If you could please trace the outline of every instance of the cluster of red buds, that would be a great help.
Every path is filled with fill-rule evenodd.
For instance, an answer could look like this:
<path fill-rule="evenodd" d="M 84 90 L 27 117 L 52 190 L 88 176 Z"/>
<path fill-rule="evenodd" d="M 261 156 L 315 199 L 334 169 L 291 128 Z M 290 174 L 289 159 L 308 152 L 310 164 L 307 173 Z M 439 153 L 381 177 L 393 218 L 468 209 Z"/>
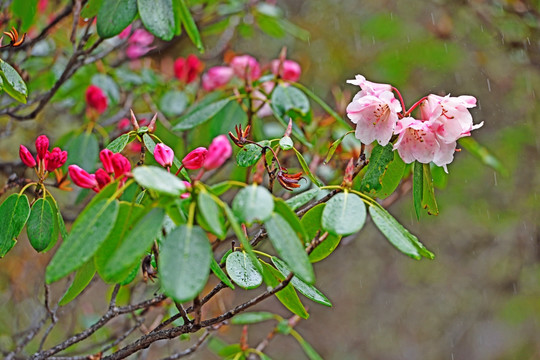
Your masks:
<path fill-rule="evenodd" d="M 120 184 L 125 183 L 125 177 L 130 175 L 131 165 L 128 159 L 119 153 L 113 153 L 110 149 L 105 149 L 100 152 L 99 156 L 104 168 L 98 169 L 95 174 L 91 174 L 76 165 L 69 165 L 68 170 L 69 174 L 74 183 L 80 187 L 91 189 L 98 192 L 114 180 L 123 177 L 120 181 Z"/>
<path fill-rule="evenodd" d="M 54 172 L 56 176 L 59 185 L 63 176 L 59 168 L 63 166 L 67 159 L 67 151 L 62 151 L 59 147 L 55 147 L 52 151 L 49 151 L 49 141 L 48 137 L 44 135 L 39 135 L 35 142 L 37 154 L 35 159 L 30 151 L 23 145 L 20 145 L 19 154 L 22 161 L 25 165 L 31 168 L 35 168 L 37 167 L 36 172 L 41 183 L 45 179 L 48 174 Z"/>

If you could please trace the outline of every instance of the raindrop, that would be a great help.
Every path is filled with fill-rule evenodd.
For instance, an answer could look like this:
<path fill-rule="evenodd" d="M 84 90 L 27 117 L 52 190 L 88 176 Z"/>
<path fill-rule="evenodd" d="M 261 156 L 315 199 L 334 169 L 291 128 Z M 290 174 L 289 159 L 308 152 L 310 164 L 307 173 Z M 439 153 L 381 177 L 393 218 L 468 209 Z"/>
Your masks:
<path fill-rule="evenodd" d="M 407 35 L 407 42 L 410 43 L 411 41 L 409 35 Z"/>
<path fill-rule="evenodd" d="M 531 44 L 530 39 L 528 36 L 526 39 L 530 47 Z"/>
<path fill-rule="evenodd" d="M 447 43 L 444 43 L 445 52 L 448 53 L 448 50 Z"/>
<path fill-rule="evenodd" d="M 390 19 L 393 20 L 393 14 L 394 13 L 390 12 Z"/>
<path fill-rule="evenodd" d="M 373 35 L 372 38 L 372 43 L 375 44 L 375 39 Z"/>
<path fill-rule="evenodd" d="M 451 360 L 454 360 L 454 355 L 455 354 L 451 353 Z"/>
<path fill-rule="evenodd" d="M 494 174 L 494 185 L 497 186 L 498 186 L 497 176 L 496 172 L 492 173 Z"/>
<path fill-rule="evenodd" d="M 517 290 L 516 283 L 511 284 L 513 285 L 513 292 L 515 296 L 517 294 Z"/>
<path fill-rule="evenodd" d="M 435 22 L 434 15 L 435 14 L 431 13 L 431 17 L 433 25 L 435 25 Z"/>
<path fill-rule="evenodd" d="M 481 32 L 484 32 L 484 29 L 482 24 L 481 27 Z"/>
<path fill-rule="evenodd" d="M 487 80 L 488 91 L 491 92 L 491 87 L 489 78 L 485 80 Z"/>
<path fill-rule="evenodd" d="M 501 41 L 503 45 L 505 44 L 504 35 L 503 33 L 501 36 Z"/>

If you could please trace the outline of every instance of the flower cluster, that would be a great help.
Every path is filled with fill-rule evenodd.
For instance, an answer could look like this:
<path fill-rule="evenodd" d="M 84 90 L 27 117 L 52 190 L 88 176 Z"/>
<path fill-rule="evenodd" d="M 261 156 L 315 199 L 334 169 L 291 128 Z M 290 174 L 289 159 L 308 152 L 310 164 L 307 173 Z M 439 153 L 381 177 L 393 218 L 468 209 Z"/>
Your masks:
<path fill-rule="evenodd" d="M 473 119 L 468 109 L 476 106 L 476 99 L 471 96 L 452 97 L 448 95 L 444 97 L 431 94 L 417 102 L 409 110 L 405 111 L 403 101 L 399 91 L 388 84 L 380 84 L 367 81 L 362 75 L 357 75 L 356 79 L 347 81 L 362 88 L 347 107 L 347 114 L 350 120 L 357 125 L 355 135 L 361 142 L 368 144 L 377 141 L 380 145 L 385 146 L 397 135 L 393 148 L 397 151 L 405 163 L 416 161 L 423 163 L 433 162 L 447 170 L 446 165 L 452 162 L 457 140 L 462 137 L 469 136 L 471 131 L 482 126 L 484 124 L 473 125 Z M 420 105 L 420 119 L 416 119 L 410 116 L 412 111 Z M 394 90 L 399 95 L 400 101 L 394 95 Z"/>
<path fill-rule="evenodd" d="M 204 65 L 195 55 L 191 54 L 186 58 L 180 57 L 175 60 L 174 65 L 174 71 L 175 77 L 183 83 L 188 84 L 194 82 L 202 71 L 204 67 Z"/>
<path fill-rule="evenodd" d="M 150 46 L 154 40 L 154 36 L 145 30 L 143 29 L 137 29 L 131 33 L 132 29 L 131 25 L 127 26 L 118 36 L 121 40 L 129 37 L 128 42 L 128 46 L 126 50 L 126 56 L 130 59 L 136 59 L 146 54 L 155 48 Z"/>
<path fill-rule="evenodd" d="M 88 172 L 76 165 L 69 165 L 68 170 L 69 174 L 74 183 L 80 187 L 91 189 L 98 192 L 115 179 L 125 176 L 130 176 L 131 165 L 128 159 L 119 153 L 113 153 L 110 149 L 105 149 L 100 152 L 99 156 L 103 166 L 104 167 L 99 169 L 93 174 L 89 174 Z M 125 182 L 124 177 L 120 181 L 121 184 Z"/>
<path fill-rule="evenodd" d="M 25 165 L 31 168 L 35 168 L 37 165 L 37 172 L 40 178 L 44 179 L 47 173 L 53 172 L 64 165 L 67 159 L 67 151 L 62 151 L 59 147 L 55 147 L 52 151 L 49 151 L 49 141 L 48 137 L 44 135 L 39 135 L 35 142 L 37 154 L 35 159 L 30 151 L 23 145 L 20 145 L 19 154 L 22 161 Z"/>

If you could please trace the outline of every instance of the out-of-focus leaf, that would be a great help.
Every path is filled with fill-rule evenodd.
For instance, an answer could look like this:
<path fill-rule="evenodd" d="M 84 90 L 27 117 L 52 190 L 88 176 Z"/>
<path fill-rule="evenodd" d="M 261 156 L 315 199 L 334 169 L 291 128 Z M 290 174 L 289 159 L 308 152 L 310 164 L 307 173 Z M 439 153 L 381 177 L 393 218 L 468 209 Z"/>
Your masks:
<path fill-rule="evenodd" d="M 92 174 L 96 169 L 96 165 L 99 155 L 99 146 L 97 138 L 95 134 L 85 132 L 78 135 L 71 139 L 68 144 L 66 149 L 69 155 L 66 162 L 67 166 L 75 164 Z"/>
<path fill-rule="evenodd" d="M 204 48 L 200 34 L 196 24 L 186 4 L 185 0 L 176 0 L 177 3 L 174 9 L 175 11 L 175 17 L 180 19 L 185 29 L 188 36 L 201 53 L 204 53 Z"/>
<path fill-rule="evenodd" d="M 502 163 L 494 155 L 490 153 L 488 149 L 481 145 L 474 139 L 470 137 L 465 137 L 458 140 L 459 145 L 481 161 L 481 162 L 497 171 L 504 176 L 508 176 L 508 171 Z"/>
<path fill-rule="evenodd" d="M 175 19 L 173 11 L 173 0 L 137 0 L 138 12 L 145 27 L 154 35 L 166 41 L 170 40 L 174 37 L 176 28 L 175 23 Z"/>
<path fill-rule="evenodd" d="M 38 0 L 28 0 L 24 1 L 13 1 L 11 4 L 11 12 L 15 19 L 20 19 L 20 26 L 18 30 L 21 34 L 28 31 L 28 30 L 33 23 L 35 16 L 37 12 L 37 6 Z"/>
<path fill-rule="evenodd" d="M 113 104 L 117 104 L 120 99 L 120 91 L 118 86 L 114 80 L 109 75 L 103 74 L 97 74 L 92 77 L 91 83 L 99 88 L 104 91 L 107 97 Z"/>
<path fill-rule="evenodd" d="M 430 165 L 428 164 L 423 164 L 423 186 L 422 205 L 427 211 L 429 215 L 438 215 L 439 212 L 434 192 L 433 181 L 431 174 Z"/>
<path fill-rule="evenodd" d="M 309 359 L 310 360 L 323 360 L 323 359 L 310 344 L 301 337 L 300 334 L 293 329 L 291 332 L 291 334 L 298 342 L 301 346 L 305 353 Z"/>
<path fill-rule="evenodd" d="M 207 121 L 214 116 L 232 100 L 227 98 L 215 102 L 203 107 L 197 108 L 182 117 L 177 124 L 173 126 L 173 130 L 177 131 L 184 130 L 188 130 L 193 128 Z"/>
<path fill-rule="evenodd" d="M 417 161 L 415 161 L 413 165 L 413 200 L 415 212 L 419 220 L 422 207 L 423 183 L 424 176 L 423 173 L 423 168 L 422 164 Z"/>
<path fill-rule="evenodd" d="M 209 230 L 219 238 L 221 239 L 225 237 L 226 233 L 226 230 L 224 221 L 224 217 L 219 207 L 215 202 L 211 196 L 204 192 L 200 192 L 197 198 L 197 202 L 200 214 L 205 220 L 209 227 Z"/>
<path fill-rule="evenodd" d="M 138 184 L 144 187 L 166 195 L 178 196 L 185 192 L 186 188 L 184 183 L 177 177 L 169 173 L 165 170 L 156 166 L 140 166 L 133 170 L 133 175 Z"/>
<path fill-rule="evenodd" d="M 12 194 L 0 205 L 0 259 L 16 244 L 16 239 L 25 225 L 30 214 L 30 206 L 26 195 Z"/>
<path fill-rule="evenodd" d="M 296 214 L 288 205 L 283 199 L 277 198 L 274 201 L 274 212 L 280 214 L 287 222 L 295 232 L 299 239 L 305 244 L 309 243 L 309 239 L 307 233 Z"/>
<path fill-rule="evenodd" d="M 91 258 L 106 238 L 113 227 L 118 213 L 119 206 L 118 201 L 110 199 L 104 199 L 94 203 L 90 203 L 88 207 L 82 212 L 74 223 L 70 233 L 68 239 L 63 242 L 47 267 L 45 278 L 47 283 L 51 283 L 60 279 L 81 266 Z"/>
<path fill-rule="evenodd" d="M 231 319 L 231 323 L 235 325 L 242 325 L 258 323 L 264 321 L 277 319 L 275 314 L 268 312 L 245 312 L 235 316 Z"/>
<path fill-rule="evenodd" d="M 27 223 L 27 232 L 30 243 L 37 252 L 41 252 L 47 248 L 53 239 L 52 239 L 54 232 L 54 217 L 52 209 L 48 201 L 42 198 L 38 198 L 33 204 L 31 210 Z"/>
<path fill-rule="evenodd" d="M 22 103 L 26 103 L 26 99 L 28 95 L 28 90 L 26 85 L 24 81 L 16 70 L 10 65 L 4 61 L 0 59 L 0 75 L 2 82 L 2 89 L 9 95 L 16 100 Z"/>
<path fill-rule="evenodd" d="M 74 279 L 72 283 L 68 289 L 59 301 L 59 305 L 62 306 L 67 304 L 77 297 L 90 283 L 96 272 L 94 261 L 91 259 L 76 271 Z"/>
<path fill-rule="evenodd" d="M 287 204 L 293 211 L 297 209 L 306 204 L 318 195 L 321 190 L 318 188 L 314 188 L 309 190 L 308 190 L 301 193 L 285 201 Z"/>
<path fill-rule="evenodd" d="M 119 34 L 134 20 L 137 14 L 137 0 L 106 0 L 102 2 L 97 15 L 97 31 L 99 36 L 103 38 L 110 38 Z"/>
<path fill-rule="evenodd" d="M 254 185 L 246 187 L 239 191 L 233 201 L 232 206 L 235 215 L 243 222 L 250 224 L 256 221 L 265 221 L 270 217 L 274 208 L 274 201 L 272 195 L 265 187 Z"/>
<path fill-rule="evenodd" d="M 83 18 L 90 18 L 96 16 L 101 6 L 103 0 L 90 0 L 82 7 L 80 15 Z"/>
<path fill-rule="evenodd" d="M 324 161 L 325 164 L 329 162 L 333 156 L 335 152 L 345 137 L 349 134 L 355 132 L 352 130 L 350 131 L 349 131 L 344 134 L 339 138 L 332 143 L 327 153 L 326 157 Z"/>
<path fill-rule="evenodd" d="M 188 104 L 188 98 L 182 91 L 172 90 L 165 93 L 161 98 L 159 105 L 160 110 L 167 116 L 178 116 L 182 114 L 185 110 Z"/>
<path fill-rule="evenodd" d="M 253 262 L 246 252 L 242 251 L 235 251 L 228 256 L 226 262 L 226 268 L 227 272 L 231 278 L 236 284 L 245 289 L 253 289 L 258 287 L 263 281 L 262 275 L 258 272 Z"/>
<path fill-rule="evenodd" d="M 234 290 L 235 288 L 231 281 L 227 275 L 221 268 L 214 258 L 212 258 L 212 261 L 210 266 L 212 271 L 216 276 L 216 277 L 229 287 Z"/>
<path fill-rule="evenodd" d="M 304 172 L 314 184 L 320 187 L 324 186 L 324 185 L 321 180 L 316 177 L 311 171 L 305 159 L 301 153 L 295 148 L 293 148 L 297 157 L 298 160 Z"/>
<path fill-rule="evenodd" d="M 389 165 L 394 158 L 393 144 L 390 144 L 383 146 L 377 144 L 372 151 L 366 173 L 362 179 L 360 186 L 360 190 L 367 193 L 374 193 L 382 189 L 382 179 L 386 172 Z"/>
<path fill-rule="evenodd" d="M 422 256 L 430 259 L 434 259 L 434 254 L 427 250 L 423 244 L 412 234 L 406 229 L 391 215 L 384 209 L 375 205 L 369 205 L 369 212 L 374 223 L 390 242 L 393 245 L 400 251 L 413 258 L 419 260 Z"/>
<path fill-rule="evenodd" d="M 322 225 L 323 229 L 334 235 L 349 235 L 357 232 L 363 227 L 366 217 L 366 211 L 365 204 L 359 196 L 346 192 L 335 195 L 328 201 L 323 211 L 322 218 Z"/>
<path fill-rule="evenodd" d="M 191 300 L 197 296 L 202 290 L 208 278 L 212 255 L 210 244 L 205 232 L 198 226 L 180 225 L 169 233 L 162 243 L 159 259 L 159 272 L 161 285 L 165 293 L 170 296 L 176 301 L 183 302 Z"/>

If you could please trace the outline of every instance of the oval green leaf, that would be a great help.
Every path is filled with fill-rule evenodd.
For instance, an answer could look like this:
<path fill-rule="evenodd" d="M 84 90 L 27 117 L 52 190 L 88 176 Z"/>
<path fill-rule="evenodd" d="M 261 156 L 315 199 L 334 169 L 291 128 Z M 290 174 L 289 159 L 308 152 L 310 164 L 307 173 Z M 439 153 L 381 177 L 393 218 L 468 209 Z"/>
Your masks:
<path fill-rule="evenodd" d="M 59 301 L 59 305 L 62 306 L 67 304 L 77 297 L 90 283 L 96 272 L 94 261 L 91 259 L 80 268 L 76 271 L 75 276 L 72 283 L 66 292 Z"/>
<path fill-rule="evenodd" d="M 163 194 L 174 196 L 178 196 L 184 192 L 187 189 L 182 181 L 162 168 L 154 166 L 140 166 L 133 170 L 133 175 L 138 184 L 145 188 L 150 189 Z"/>
<path fill-rule="evenodd" d="M 274 208 L 274 201 L 272 195 L 265 187 L 254 185 L 246 187 L 239 191 L 232 203 L 232 207 L 235 214 L 241 221 L 250 224 L 256 221 L 264 221 L 270 217 Z"/>
<path fill-rule="evenodd" d="M 161 284 L 164 292 L 178 302 L 184 302 L 194 299 L 202 290 L 208 278 L 212 255 L 211 247 L 205 232 L 201 228 L 196 226 L 180 225 L 168 234 L 164 240 L 160 250 L 159 265 L 159 272 Z"/>
<path fill-rule="evenodd" d="M 3 81 L 2 87 L 4 91 L 13 98 L 18 101 L 22 103 L 26 103 L 26 99 L 28 95 L 28 90 L 26 85 L 24 81 L 17 71 L 10 65 L 4 61 L 0 59 L 0 75 Z"/>
<path fill-rule="evenodd" d="M 263 279 L 261 274 L 257 270 L 251 259 L 245 251 L 235 251 L 228 256 L 226 262 L 226 270 L 230 277 L 236 284 L 245 289 L 253 289 L 261 285 Z"/>
<path fill-rule="evenodd" d="M 85 263 L 91 258 L 106 239 L 113 227 L 118 213 L 119 206 L 118 201 L 109 199 L 104 199 L 92 204 L 82 212 L 74 223 L 68 238 L 62 244 L 47 267 L 45 278 L 47 283 L 51 283 L 60 279 L 77 269 Z"/>
<path fill-rule="evenodd" d="M 0 206 L 0 259 L 16 244 L 16 239 L 25 225 L 30 214 L 30 208 L 27 195 L 11 194 Z"/>
<path fill-rule="evenodd" d="M 151 33 L 160 38 L 167 41 L 172 39 L 175 34 L 175 20 L 173 10 L 173 0 L 137 0 L 139 14 L 144 25 Z"/>
<path fill-rule="evenodd" d="M 197 196 L 197 203 L 200 215 L 203 217 L 211 232 L 219 238 L 225 238 L 226 232 L 224 217 L 218 205 L 208 193 L 202 192 Z"/>
<path fill-rule="evenodd" d="M 364 225 L 366 218 L 366 211 L 365 204 L 359 196 L 346 192 L 335 195 L 328 201 L 323 211 L 322 218 L 322 228 L 332 234 L 337 235 L 349 235 L 358 232 Z"/>
<path fill-rule="evenodd" d="M 53 216 L 53 212 L 50 203 L 41 197 L 33 203 L 27 223 L 27 232 L 30 243 L 37 252 L 41 252 L 47 248 L 53 239 L 55 220 Z"/>
<path fill-rule="evenodd" d="M 301 193 L 287 200 L 286 201 L 287 204 L 293 211 L 297 209 L 306 204 L 318 195 L 321 190 L 318 188 L 315 188 L 308 190 Z"/>
<path fill-rule="evenodd" d="M 216 276 L 216 277 L 229 287 L 234 290 L 235 288 L 231 281 L 228 277 L 226 273 L 222 270 L 220 266 L 214 258 L 212 258 L 212 261 L 210 266 L 212 271 Z"/>
<path fill-rule="evenodd" d="M 196 107 L 194 111 L 190 112 L 181 118 L 178 123 L 171 129 L 177 131 L 182 130 L 188 130 L 193 128 L 207 121 L 218 113 L 222 109 L 232 100 L 229 99 L 223 99 L 205 106 L 201 107 Z"/>
<path fill-rule="evenodd" d="M 121 152 L 129 142 L 129 135 L 126 133 L 113 140 L 107 147 L 107 149 L 111 150 L 112 152 L 117 153 Z"/>
<path fill-rule="evenodd" d="M 102 2 L 97 15 L 97 29 L 98 35 L 102 38 L 110 38 L 119 34 L 133 21 L 137 14 L 137 0 L 106 0 Z"/>
<path fill-rule="evenodd" d="M 231 323 L 235 325 L 242 325 L 258 323 L 264 321 L 277 319 L 275 314 L 268 312 L 247 312 L 243 313 L 237 315 L 231 319 Z"/>
<path fill-rule="evenodd" d="M 247 144 L 238 151 L 236 159 L 239 166 L 244 167 L 249 167 L 255 165 L 262 155 L 262 148 L 255 144 Z"/>
<path fill-rule="evenodd" d="M 184 0 L 176 0 L 174 4 L 174 9 L 176 21 L 180 20 L 185 28 L 186 32 L 193 43 L 198 49 L 201 53 L 205 52 L 200 34 L 195 22 Z M 179 29 L 179 26 L 176 27 Z M 179 30 L 176 31 L 179 32 Z"/>

